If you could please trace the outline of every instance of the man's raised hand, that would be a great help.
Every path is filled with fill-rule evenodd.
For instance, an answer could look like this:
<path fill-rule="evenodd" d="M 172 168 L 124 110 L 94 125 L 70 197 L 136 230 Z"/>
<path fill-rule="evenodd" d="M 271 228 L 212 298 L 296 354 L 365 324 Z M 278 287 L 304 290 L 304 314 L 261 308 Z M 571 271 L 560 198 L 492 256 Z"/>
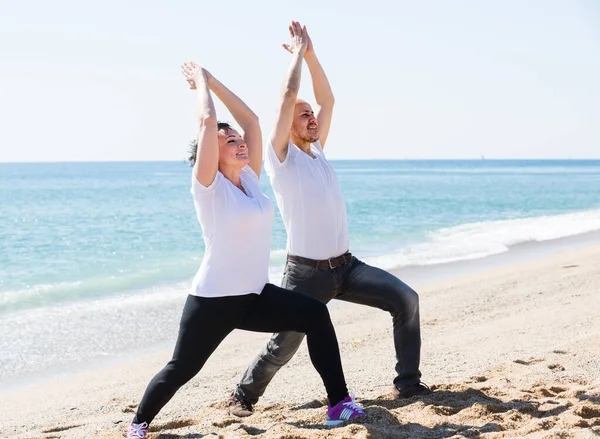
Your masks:
<path fill-rule="evenodd" d="M 312 51 L 312 43 L 309 36 L 307 31 L 306 26 L 302 27 L 299 22 L 293 21 L 292 22 L 289 27 L 290 34 L 291 38 L 291 44 L 282 44 L 282 47 L 289 52 L 293 54 L 298 53 L 303 56 L 310 51 Z"/>

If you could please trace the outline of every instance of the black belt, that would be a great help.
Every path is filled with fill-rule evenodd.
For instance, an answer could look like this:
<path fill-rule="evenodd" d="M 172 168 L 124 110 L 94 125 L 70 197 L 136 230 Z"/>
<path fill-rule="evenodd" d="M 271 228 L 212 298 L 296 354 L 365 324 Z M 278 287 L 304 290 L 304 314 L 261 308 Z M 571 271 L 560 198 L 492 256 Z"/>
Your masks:
<path fill-rule="evenodd" d="M 331 258 L 324 260 L 316 260 L 299 256 L 287 254 L 287 261 L 292 263 L 315 267 L 316 268 L 327 268 L 334 269 L 338 267 L 342 266 L 352 261 L 352 254 L 348 251 L 340 256 Z"/>

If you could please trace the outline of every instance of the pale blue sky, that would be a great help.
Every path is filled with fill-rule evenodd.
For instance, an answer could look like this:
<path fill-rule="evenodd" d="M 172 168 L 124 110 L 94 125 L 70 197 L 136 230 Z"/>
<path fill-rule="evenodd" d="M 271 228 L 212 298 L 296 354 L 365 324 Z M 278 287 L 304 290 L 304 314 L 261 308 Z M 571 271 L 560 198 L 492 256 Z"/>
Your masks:
<path fill-rule="evenodd" d="M 194 97 L 180 74 L 180 62 L 192 59 L 203 65 L 247 102 L 261 118 L 265 139 L 272 125 L 280 87 L 290 56 L 279 46 L 288 40 L 287 25 L 292 18 L 307 24 L 318 55 L 329 76 L 336 99 L 336 109 L 326 151 L 330 158 L 527 158 L 600 158 L 600 2 L 595 0 L 567 1 L 311 1 L 126 1 L 106 0 L 101 2 L 2 0 L 0 16 L 0 162 L 25 161 L 135 160 L 183 160 L 189 140 L 195 136 Z M 302 97 L 313 100 L 308 71 L 303 73 Z M 219 103 L 217 111 L 221 120 L 233 121 Z"/>

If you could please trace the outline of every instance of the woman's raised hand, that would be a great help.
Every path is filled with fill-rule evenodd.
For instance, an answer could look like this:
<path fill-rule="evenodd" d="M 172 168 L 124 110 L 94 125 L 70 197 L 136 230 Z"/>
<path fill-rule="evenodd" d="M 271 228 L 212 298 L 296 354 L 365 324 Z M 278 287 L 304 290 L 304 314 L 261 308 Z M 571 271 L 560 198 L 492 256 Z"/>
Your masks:
<path fill-rule="evenodd" d="M 189 84 L 190 85 L 190 89 L 194 90 L 197 88 L 196 85 L 199 81 L 204 81 L 208 83 L 209 79 L 211 78 L 211 74 L 205 69 L 193 61 L 184 62 L 181 67 L 181 71 L 184 76 Z"/>

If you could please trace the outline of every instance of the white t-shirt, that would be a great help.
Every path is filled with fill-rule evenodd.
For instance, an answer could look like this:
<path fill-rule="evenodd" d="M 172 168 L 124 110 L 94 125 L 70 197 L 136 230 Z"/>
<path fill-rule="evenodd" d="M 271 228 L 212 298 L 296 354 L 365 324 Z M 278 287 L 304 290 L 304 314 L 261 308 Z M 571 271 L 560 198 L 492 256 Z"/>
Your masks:
<path fill-rule="evenodd" d="M 265 164 L 265 169 L 270 179 L 287 233 L 287 252 L 293 255 L 319 260 L 338 256 L 349 250 L 349 242 L 345 203 L 336 174 L 326 159 L 319 142 L 311 143 L 312 158 L 290 142 L 285 160 L 280 162 L 271 143 L 268 143 Z"/>
<path fill-rule="evenodd" d="M 200 267 L 193 280 L 191 294 L 203 297 L 217 297 L 242 295 L 252 293 L 260 294 L 268 280 L 271 235 L 274 211 L 271 201 L 260 189 L 258 177 L 249 166 L 245 166 L 241 173 L 241 182 L 247 196 L 219 172 L 209 187 L 202 186 L 192 172 L 192 191 L 198 220 L 201 226 L 205 243 L 205 253 Z"/>

